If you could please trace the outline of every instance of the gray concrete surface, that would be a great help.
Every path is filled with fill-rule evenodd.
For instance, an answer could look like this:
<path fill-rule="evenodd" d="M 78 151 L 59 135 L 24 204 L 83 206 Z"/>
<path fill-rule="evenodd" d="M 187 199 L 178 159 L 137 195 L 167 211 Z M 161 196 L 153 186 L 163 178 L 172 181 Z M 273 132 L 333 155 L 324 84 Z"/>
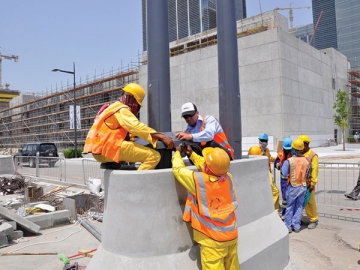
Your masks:
<path fill-rule="evenodd" d="M 175 179 L 171 169 L 147 171 L 105 171 L 105 210 L 101 248 L 96 254 L 88 266 L 88 270 L 95 270 L 104 267 L 108 269 L 158 269 L 199 269 L 200 258 L 198 251 L 198 245 L 194 245 L 192 238 L 192 229 L 182 219 L 187 192 Z M 234 178 L 238 198 L 239 206 L 236 210 L 237 222 L 239 229 L 239 235 L 238 250 L 241 269 L 282 269 L 287 265 L 289 248 L 288 231 L 273 208 L 271 191 L 269 187 L 268 164 L 268 157 L 253 157 L 233 161 L 229 170 Z M 190 169 L 197 170 L 192 165 Z M 147 186 L 144 188 L 144 180 Z M 276 258 L 271 254 L 277 254 Z M 262 226 L 266 223 L 268 227 Z"/>

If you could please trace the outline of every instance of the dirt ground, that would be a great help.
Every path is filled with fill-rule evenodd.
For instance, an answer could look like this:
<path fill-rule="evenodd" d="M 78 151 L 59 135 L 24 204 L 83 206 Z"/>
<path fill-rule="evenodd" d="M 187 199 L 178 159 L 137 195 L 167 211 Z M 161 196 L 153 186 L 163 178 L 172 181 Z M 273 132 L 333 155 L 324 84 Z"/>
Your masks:
<path fill-rule="evenodd" d="M 316 229 L 311 230 L 307 229 L 308 220 L 303 222 L 302 229 L 299 233 L 292 232 L 289 236 L 290 246 L 290 261 L 284 270 L 300 270 L 305 269 L 309 270 L 330 269 L 334 270 L 355 269 L 360 269 L 360 253 L 358 249 L 358 246 L 360 242 L 360 223 L 352 221 L 342 220 L 331 218 L 319 217 L 319 223 Z"/>

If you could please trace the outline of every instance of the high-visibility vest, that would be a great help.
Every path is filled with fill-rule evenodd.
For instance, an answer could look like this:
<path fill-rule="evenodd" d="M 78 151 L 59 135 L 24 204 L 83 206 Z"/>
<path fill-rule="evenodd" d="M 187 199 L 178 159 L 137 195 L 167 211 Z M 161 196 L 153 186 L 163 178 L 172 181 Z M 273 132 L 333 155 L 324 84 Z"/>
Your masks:
<path fill-rule="evenodd" d="M 116 101 L 108 107 L 99 115 L 98 115 L 88 133 L 87 136 L 84 147 L 84 153 L 88 153 L 99 154 L 116 162 L 120 162 L 120 155 L 119 155 L 122 142 L 123 142 L 127 135 L 128 131 L 123 128 L 119 125 L 116 129 L 112 129 L 106 125 L 105 121 L 119 110 L 123 108 L 127 108 L 129 107 L 120 102 Z"/>
<path fill-rule="evenodd" d="M 236 239 L 238 235 L 235 210 L 238 205 L 234 183 L 232 178 L 228 174 L 225 180 L 210 181 L 210 176 L 202 172 L 194 172 L 194 178 L 196 186 L 196 195 L 189 193 L 186 203 L 183 218 L 184 222 L 191 222 L 192 228 L 204 234 L 215 241 L 223 242 Z"/>
<path fill-rule="evenodd" d="M 278 152 L 278 155 L 279 159 L 278 166 L 279 164 L 280 168 L 285 160 L 290 158 L 291 157 L 292 157 L 291 151 L 288 152 L 287 157 L 285 154 L 284 148 L 281 152 Z"/>
<path fill-rule="evenodd" d="M 226 135 L 224 132 L 225 131 L 221 131 L 223 132 L 216 133 L 213 139 L 213 140 L 219 144 L 229 153 L 233 160 L 234 158 L 234 150 L 228 142 Z M 201 131 L 206 128 L 206 124 L 205 120 L 207 116 L 204 116 L 203 119 L 202 123 L 200 127 L 200 131 Z M 202 142 L 200 146 L 205 147 L 206 143 L 207 142 Z M 222 130 L 223 130 L 221 126 L 220 124 L 219 124 Z M 216 119 L 215 117 L 216 121 L 219 121 Z"/>
<path fill-rule="evenodd" d="M 305 157 L 292 157 L 287 160 L 289 161 L 290 173 L 288 179 L 288 183 L 295 187 L 302 186 L 306 186 L 307 184 L 307 172 L 310 166 L 310 164 L 309 160 Z"/>

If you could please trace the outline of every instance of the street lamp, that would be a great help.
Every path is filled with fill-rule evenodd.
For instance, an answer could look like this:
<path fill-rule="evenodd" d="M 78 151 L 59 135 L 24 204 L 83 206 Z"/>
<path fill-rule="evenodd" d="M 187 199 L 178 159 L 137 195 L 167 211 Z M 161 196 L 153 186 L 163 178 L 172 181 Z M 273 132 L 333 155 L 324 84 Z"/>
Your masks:
<path fill-rule="evenodd" d="M 61 72 L 66 73 L 73 74 L 73 84 L 74 88 L 73 93 L 74 111 L 74 138 L 75 158 L 77 158 L 77 123 L 76 106 L 76 97 L 75 93 L 76 89 L 75 76 L 75 64 L 73 61 L 73 71 L 67 71 L 59 69 L 54 69 L 51 71 L 56 72 Z"/>

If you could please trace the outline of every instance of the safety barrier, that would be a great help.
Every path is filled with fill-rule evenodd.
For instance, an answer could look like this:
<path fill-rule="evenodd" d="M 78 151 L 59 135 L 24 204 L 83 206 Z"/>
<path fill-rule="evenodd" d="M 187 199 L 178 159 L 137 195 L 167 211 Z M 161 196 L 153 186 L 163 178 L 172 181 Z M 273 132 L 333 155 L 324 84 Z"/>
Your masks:
<path fill-rule="evenodd" d="M 88 183 L 89 177 L 92 178 L 97 178 L 102 180 L 103 183 L 104 179 L 104 169 L 100 169 L 100 163 L 93 159 L 89 159 L 85 158 L 82 161 L 82 163 L 84 184 L 87 185 Z"/>
<path fill-rule="evenodd" d="M 32 178 L 40 178 L 53 180 L 62 181 L 66 182 L 66 163 L 64 158 L 52 157 L 42 157 L 34 156 L 36 157 L 22 156 L 14 156 L 15 171 L 25 176 L 28 176 Z"/>
<path fill-rule="evenodd" d="M 359 175 L 359 164 L 355 162 L 351 163 L 331 162 L 319 162 L 319 170 L 318 181 L 316 188 L 315 197 L 319 216 L 323 216 L 328 217 L 357 222 L 360 222 L 360 200 L 356 201 L 345 197 L 344 194 L 351 192 L 355 186 Z"/>

